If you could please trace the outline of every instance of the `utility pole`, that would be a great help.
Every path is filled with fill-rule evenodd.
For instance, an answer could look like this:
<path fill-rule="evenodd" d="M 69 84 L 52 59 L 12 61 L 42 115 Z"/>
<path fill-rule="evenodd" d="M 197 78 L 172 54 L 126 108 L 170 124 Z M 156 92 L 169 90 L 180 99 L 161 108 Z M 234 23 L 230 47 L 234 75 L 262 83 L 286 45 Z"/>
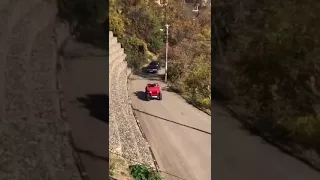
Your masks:
<path fill-rule="evenodd" d="M 165 64 L 165 84 L 167 81 L 167 76 L 168 64 L 167 60 L 168 62 L 168 48 L 169 46 L 168 41 L 169 29 L 169 25 L 168 24 L 164 25 L 166 26 L 166 49 Z"/>

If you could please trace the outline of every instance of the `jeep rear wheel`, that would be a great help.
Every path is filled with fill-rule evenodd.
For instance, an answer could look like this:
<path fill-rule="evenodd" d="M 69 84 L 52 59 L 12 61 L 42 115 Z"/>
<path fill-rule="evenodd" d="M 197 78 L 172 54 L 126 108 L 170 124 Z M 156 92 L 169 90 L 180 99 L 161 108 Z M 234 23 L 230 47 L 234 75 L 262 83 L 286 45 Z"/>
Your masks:
<path fill-rule="evenodd" d="M 158 100 L 162 100 L 162 95 L 161 92 L 158 96 Z"/>
<path fill-rule="evenodd" d="M 146 94 L 146 99 L 148 102 L 151 98 L 149 94 Z"/>

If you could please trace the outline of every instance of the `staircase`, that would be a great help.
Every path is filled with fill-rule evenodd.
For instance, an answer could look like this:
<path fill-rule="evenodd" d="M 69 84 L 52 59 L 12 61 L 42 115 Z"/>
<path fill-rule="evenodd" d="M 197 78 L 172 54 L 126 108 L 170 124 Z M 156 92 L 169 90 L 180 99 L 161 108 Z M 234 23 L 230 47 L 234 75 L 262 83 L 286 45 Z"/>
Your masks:
<path fill-rule="evenodd" d="M 148 145 L 146 141 L 143 137 L 140 131 L 134 116 L 132 110 L 130 103 L 128 91 L 128 77 L 132 71 L 127 67 L 127 62 L 125 61 L 126 55 L 120 43 L 117 42 L 117 37 L 114 37 L 112 32 L 109 30 L 109 108 L 109 151 L 113 153 L 121 154 L 124 158 L 133 162 L 134 161 L 154 166 L 150 150 Z"/>

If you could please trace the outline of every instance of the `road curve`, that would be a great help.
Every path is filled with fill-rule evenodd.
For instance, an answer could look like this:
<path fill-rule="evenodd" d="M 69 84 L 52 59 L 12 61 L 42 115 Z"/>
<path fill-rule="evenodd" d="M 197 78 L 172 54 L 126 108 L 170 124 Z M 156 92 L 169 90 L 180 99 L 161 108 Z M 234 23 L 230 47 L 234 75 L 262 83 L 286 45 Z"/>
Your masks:
<path fill-rule="evenodd" d="M 320 173 L 294 158 L 282 152 L 275 147 L 267 143 L 259 137 L 255 136 L 244 130 L 239 122 L 235 119 L 223 108 L 213 102 L 212 123 L 211 117 L 201 112 L 185 102 L 182 98 L 172 92 L 164 91 L 162 101 L 154 100 L 150 102 L 143 100 L 143 93 L 145 85 L 149 82 L 159 82 L 162 86 L 166 86 L 162 83 L 145 76 L 131 75 L 129 83 L 130 91 L 133 107 L 141 124 L 143 130 L 150 145 L 161 170 L 165 171 L 176 176 L 164 174 L 164 179 L 179 179 L 196 180 L 210 180 L 212 175 L 212 179 L 221 180 L 310 180 L 320 180 Z M 212 163 L 211 160 L 211 122 L 212 124 Z"/>
<path fill-rule="evenodd" d="M 149 81 L 133 74 L 129 80 L 130 94 L 134 110 L 150 145 L 161 170 L 167 173 L 163 173 L 164 179 L 208 180 L 211 180 L 211 117 L 188 104 L 179 96 L 174 93 L 166 91 L 163 91 L 163 100 L 161 101 L 156 100 L 148 101 L 144 100 L 143 95 L 144 87 Z M 164 86 L 160 81 L 159 83 Z"/>

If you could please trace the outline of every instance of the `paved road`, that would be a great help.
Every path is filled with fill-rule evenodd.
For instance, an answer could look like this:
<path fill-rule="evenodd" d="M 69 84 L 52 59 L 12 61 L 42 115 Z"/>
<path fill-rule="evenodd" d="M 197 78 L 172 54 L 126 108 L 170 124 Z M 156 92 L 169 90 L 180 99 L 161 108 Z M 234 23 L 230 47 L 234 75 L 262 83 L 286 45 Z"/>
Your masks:
<path fill-rule="evenodd" d="M 183 99 L 174 93 L 163 91 L 163 100 L 144 101 L 142 92 L 145 86 L 148 81 L 137 76 L 131 76 L 131 79 L 135 79 L 130 82 L 130 93 L 134 109 L 149 142 L 160 167 L 164 171 L 174 175 L 163 174 L 166 179 L 178 179 L 211 180 L 211 175 L 211 118 L 206 114 L 185 103 Z"/>
<path fill-rule="evenodd" d="M 185 179 L 194 180 L 208 180 L 212 178 L 219 180 L 291 180 L 320 180 L 320 173 L 314 170 L 292 157 L 283 153 L 276 148 L 268 144 L 258 137 L 252 135 L 242 129 L 240 124 L 219 105 L 213 103 L 212 122 L 212 130 L 210 129 L 211 121 L 209 116 L 201 112 L 184 102 L 184 100 L 172 92 L 164 92 L 162 101 L 155 100 L 148 102 L 137 96 L 136 92 L 143 91 L 145 84 L 151 80 L 134 75 L 131 79 L 130 85 L 132 102 L 143 129 L 149 142 L 161 169 Z M 210 162 L 211 156 L 211 131 L 212 133 L 212 163 Z M 166 176 L 165 179 L 179 179 L 172 176 Z M 210 175 L 211 165 L 212 165 L 212 172 Z M 157 82 L 155 79 L 150 82 Z M 192 129 L 196 128 L 200 130 Z"/>

